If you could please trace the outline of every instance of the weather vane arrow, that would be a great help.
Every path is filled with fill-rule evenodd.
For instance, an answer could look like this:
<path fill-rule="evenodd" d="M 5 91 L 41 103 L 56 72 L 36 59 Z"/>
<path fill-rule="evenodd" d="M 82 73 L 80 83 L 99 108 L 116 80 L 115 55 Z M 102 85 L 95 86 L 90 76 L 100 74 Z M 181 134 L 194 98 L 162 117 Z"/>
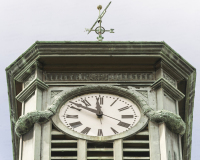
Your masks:
<path fill-rule="evenodd" d="M 104 16 L 108 7 L 110 6 L 111 2 L 111 0 L 109 3 L 103 11 L 101 14 L 100 11 L 102 8 L 102 6 L 100 5 L 97 6 L 98 11 L 99 9 L 99 14 L 98 18 L 91 28 L 90 29 L 86 29 L 86 30 L 88 33 L 88 35 L 91 31 L 95 31 L 99 36 L 97 38 L 100 43 L 102 41 L 104 37 L 102 37 L 102 33 L 103 35 L 105 31 L 106 32 L 114 33 L 114 29 L 106 30 L 105 29 L 105 28 L 101 26 L 103 16 Z M 99 26 L 97 28 L 93 30 L 93 29 L 97 22 L 99 23 Z"/>

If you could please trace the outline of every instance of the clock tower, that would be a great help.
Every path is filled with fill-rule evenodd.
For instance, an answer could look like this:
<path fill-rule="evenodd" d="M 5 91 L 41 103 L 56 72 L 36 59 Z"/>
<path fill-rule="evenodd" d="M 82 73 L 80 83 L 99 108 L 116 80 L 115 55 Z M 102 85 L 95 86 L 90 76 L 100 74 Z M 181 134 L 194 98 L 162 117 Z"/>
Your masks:
<path fill-rule="evenodd" d="M 120 41 L 102 42 L 74 42 L 70 41 L 56 42 L 45 42 L 37 41 L 6 69 L 10 112 L 13 149 L 13 160 L 125 160 L 191 160 L 191 154 L 192 124 L 193 118 L 193 109 L 195 88 L 196 70 L 168 45 L 164 42 L 136 42 L 130 41 L 124 42 Z"/>

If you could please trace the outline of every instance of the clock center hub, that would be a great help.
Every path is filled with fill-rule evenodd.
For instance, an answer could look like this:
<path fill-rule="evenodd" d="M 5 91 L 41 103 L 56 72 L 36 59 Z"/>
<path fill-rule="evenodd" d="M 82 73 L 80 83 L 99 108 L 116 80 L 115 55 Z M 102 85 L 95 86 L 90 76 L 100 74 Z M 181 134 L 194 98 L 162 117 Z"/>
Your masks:
<path fill-rule="evenodd" d="M 98 118 L 102 118 L 103 114 L 102 112 L 98 114 L 96 114 Z"/>

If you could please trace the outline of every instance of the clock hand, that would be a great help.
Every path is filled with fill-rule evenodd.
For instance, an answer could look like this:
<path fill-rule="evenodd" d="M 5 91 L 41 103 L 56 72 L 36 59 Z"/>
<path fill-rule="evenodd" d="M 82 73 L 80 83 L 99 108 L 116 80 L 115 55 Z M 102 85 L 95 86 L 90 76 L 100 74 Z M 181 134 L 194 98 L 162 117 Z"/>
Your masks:
<path fill-rule="evenodd" d="M 103 113 L 104 116 L 114 119 L 118 121 L 122 121 L 117 119 L 104 114 Z"/>
<path fill-rule="evenodd" d="M 80 107 L 94 113 L 97 113 L 97 110 L 90 108 L 86 107 L 81 104 L 70 101 L 69 102 L 77 106 L 78 107 Z"/>
<path fill-rule="evenodd" d="M 96 97 L 97 102 L 96 103 L 97 113 L 96 113 L 99 118 L 101 118 L 103 114 L 102 110 L 101 112 L 101 107 L 99 103 L 99 100 L 100 96 L 99 98 Z"/>
<path fill-rule="evenodd" d="M 101 118 L 99 118 L 100 120 L 101 125 L 102 123 L 102 122 Z"/>
<path fill-rule="evenodd" d="M 71 106 L 70 108 L 77 109 L 75 110 L 81 111 L 81 109 Z"/>

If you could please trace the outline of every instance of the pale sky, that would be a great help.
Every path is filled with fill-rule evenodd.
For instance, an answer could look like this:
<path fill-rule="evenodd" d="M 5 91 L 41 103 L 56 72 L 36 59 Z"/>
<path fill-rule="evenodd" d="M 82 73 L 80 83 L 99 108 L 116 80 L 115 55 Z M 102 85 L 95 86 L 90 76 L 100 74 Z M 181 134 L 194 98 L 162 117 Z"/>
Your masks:
<path fill-rule="evenodd" d="M 12 160 L 12 148 L 10 122 L 7 89 L 5 69 L 9 65 L 36 41 L 96 41 L 97 34 L 93 33 L 87 34 L 84 30 L 91 27 L 97 18 L 98 14 L 97 5 L 101 4 L 104 9 L 110 0 L 34 0 L 30 1 L 24 0 L 1 0 L 0 7 L 0 51 L 1 59 L 0 68 L 1 66 L 0 75 L 2 77 L 1 84 L 1 100 L 2 100 L 0 116 L 0 159 L 5 160 Z M 115 28 L 115 34 L 107 33 L 104 34 L 104 41 L 164 41 L 192 65 L 197 69 L 197 75 L 196 92 L 194 110 L 193 136 L 192 151 L 192 160 L 197 160 L 200 156 L 200 131 L 199 127 L 200 117 L 200 100 L 196 97 L 200 96 L 199 76 L 198 75 L 200 67 L 199 61 L 200 59 L 200 0 L 142 0 L 113 0 L 104 17 L 102 25 L 105 29 Z"/>

